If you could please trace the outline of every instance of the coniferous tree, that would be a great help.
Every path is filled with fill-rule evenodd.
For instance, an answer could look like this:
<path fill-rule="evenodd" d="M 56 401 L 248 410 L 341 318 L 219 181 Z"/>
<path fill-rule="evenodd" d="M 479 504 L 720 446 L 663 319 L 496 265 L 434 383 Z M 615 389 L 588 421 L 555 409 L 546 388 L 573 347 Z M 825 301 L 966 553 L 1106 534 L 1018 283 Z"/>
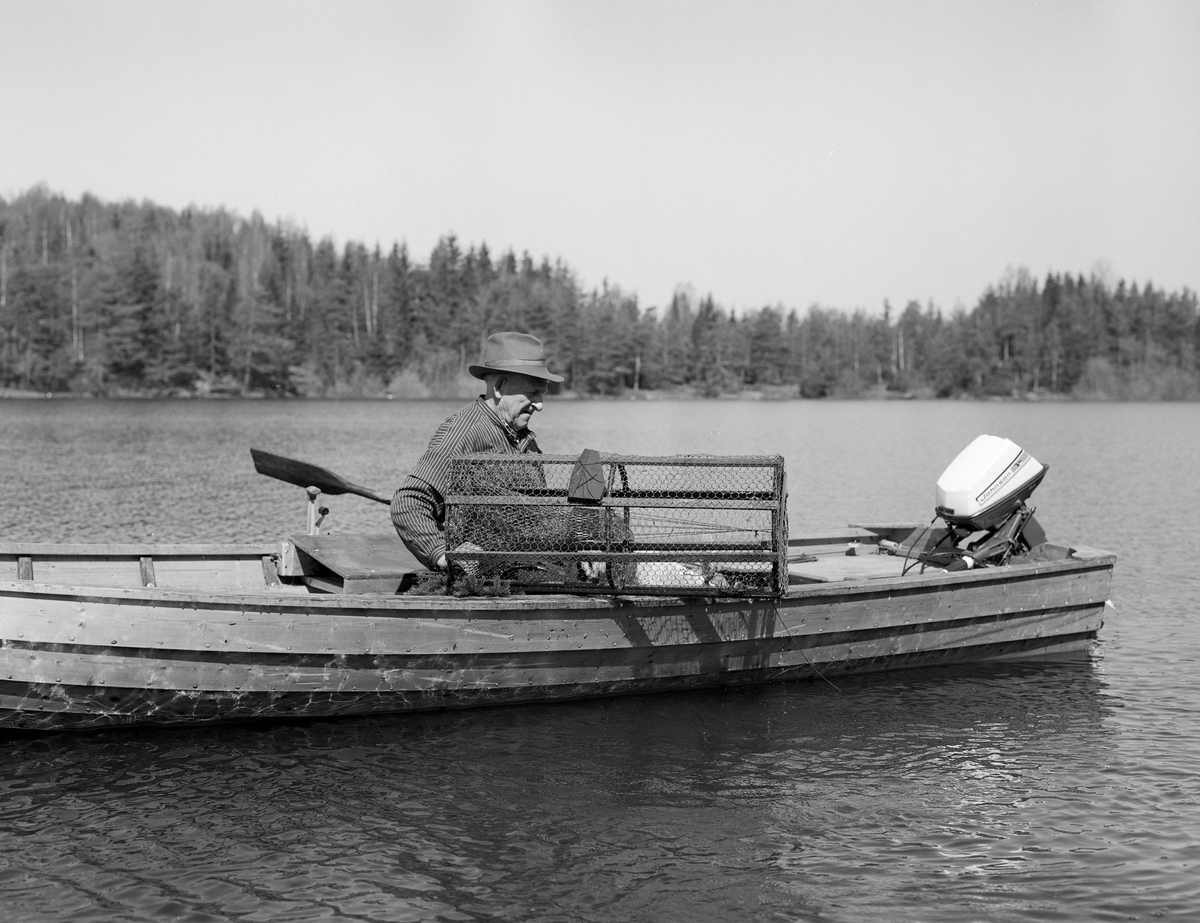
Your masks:
<path fill-rule="evenodd" d="M 880 394 L 886 391 L 928 395 L 1042 393 L 1142 397 L 1200 397 L 1200 333 L 1195 292 L 1051 272 L 1042 283 L 1017 269 L 986 290 L 971 310 L 942 311 L 910 301 L 898 315 L 886 301 L 881 314 L 811 306 L 805 313 L 771 306 L 738 314 L 681 286 L 664 308 L 643 307 L 614 284 L 584 293 L 566 263 L 507 251 L 495 260 L 485 243 L 464 248 L 452 234 L 440 239 L 424 265 L 399 244 L 387 252 L 350 241 L 338 252 L 330 240 L 312 241 L 302 229 L 214 210 L 173 211 L 147 203 L 104 203 L 88 195 L 74 203 L 40 186 L 0 205 L 0 387 L 99 394 L 162 393 L 380 394 L 398 380 L 406 394 L 455 394 L 488 332 L 521 328 L 542 337 L 552 362 L 564 370 L 567 388 L 586 394 L 680 387 L 711 396 L 748 387 L 808 396 Z"/>

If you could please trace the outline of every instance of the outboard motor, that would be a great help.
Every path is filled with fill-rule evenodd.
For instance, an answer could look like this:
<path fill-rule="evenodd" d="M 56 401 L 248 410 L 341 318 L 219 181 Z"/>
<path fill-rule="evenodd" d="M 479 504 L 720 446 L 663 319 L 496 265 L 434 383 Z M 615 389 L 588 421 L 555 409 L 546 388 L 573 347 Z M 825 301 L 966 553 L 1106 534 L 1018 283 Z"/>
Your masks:
<path fill-rule="evenodd" d="M 1013 554 L 1021 554 L 1045 542 L 1045 535 L 1026 503 L 1049 469 L 1010 440 L 992 435 L 981 435 L 963 450 L 945 470 L 936 484 L 936 513 L 948 526 L 919 558 L 923 563 L 952 570 L 1006 563 Z"/>
<path fill-rule="evenodd" d="M 965 448 L 943 472 L 936 485 L 936 513 L 950 525 L 975 531 L 992 530 L 1009 518 L 1030 497 L 1049 469 L 1008 439 L 989 435 L 981 435 Z"/>

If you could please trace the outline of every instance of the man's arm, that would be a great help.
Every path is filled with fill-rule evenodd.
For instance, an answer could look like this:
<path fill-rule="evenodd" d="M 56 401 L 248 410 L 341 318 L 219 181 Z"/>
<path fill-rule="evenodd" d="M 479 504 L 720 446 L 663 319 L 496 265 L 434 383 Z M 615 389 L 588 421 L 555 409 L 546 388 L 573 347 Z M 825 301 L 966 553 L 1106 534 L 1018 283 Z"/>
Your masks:
<path fill-rule="evenodd" d="M 423 565 L 435 571 L 445 568 L 445 547 L 443 527 L 445 514 L 444 500 L 436 489 L 421 479 L 409 476 L 402 487 L 394 494 L 391 505 L 391 519 L 399 535 L 406 546 Z"/>
<path fill-rule="evenodd" d="M 446 568 L 444 538 L 445 506 L 443 492 L 447 481 L 451 457 L 460 454 L 512 450 L 511 442 L 503 433 L 502 425 L 491 409 L 474 403 L 442 423 L 414 471 L 392 498 L 391 515 L 394 526 L 407 547 L 425 566 L 434 569 Z M 518 451 L 540 453 L 531 431 L 525 430 L 516 447 Z"/>

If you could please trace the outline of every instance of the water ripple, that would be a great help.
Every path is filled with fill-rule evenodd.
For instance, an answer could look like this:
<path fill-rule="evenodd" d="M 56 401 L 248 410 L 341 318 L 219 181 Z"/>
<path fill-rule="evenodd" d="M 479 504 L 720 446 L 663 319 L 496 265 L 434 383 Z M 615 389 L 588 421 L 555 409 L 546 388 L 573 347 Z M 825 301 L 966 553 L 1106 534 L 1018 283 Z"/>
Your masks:
<path fill-rule="evenodd" d="M 1200 904 L 1199 720 L 1193 692 L 1200 653 L 1200 576 L 1183 543 L 1200 500 L 1190 469 L 1200 450 L 1200 407 L 821 404 L 741 405 L 697 429 L 703 406 L 548 405 L 543 442 L 570 453 L 592 444 L 614 451 L 712 451 L 712 434 L 741 451 L 783 451 L 788 458 L 794 525 L 925 516 L 937 473 L 979 431 L 1001 432 L 1052 464 L 1037 514 L 1053 536 L 1079 536 L 1120 553 L 1112 612 L 1092 663 L 937 670 L 741 690 L 347 721 L 4 739 L 0 784 L 0 875 L 9 917 L 23 921 L 540 920 L 623 921 L 827 920 L 952 921 L 1190 919 Z M 0 456 L 15 501 L 0 507 L 0 530 L 11 540 L 241 540 L 278 538 L 302 522 L 302 492 L 250 474 L 249 444 L 322 464 L 384 490 L 410 465 L 450 405 L 97 402 L 0 402 Z M 383 506 L 334 497 L 334 523 L 346 529 L 387 529 Z M 1156 459 L 1156 479 L 1140 477 L 1145 458 Z M 845 482 L 845 458 L 856 459 L 854 486 Z"/>

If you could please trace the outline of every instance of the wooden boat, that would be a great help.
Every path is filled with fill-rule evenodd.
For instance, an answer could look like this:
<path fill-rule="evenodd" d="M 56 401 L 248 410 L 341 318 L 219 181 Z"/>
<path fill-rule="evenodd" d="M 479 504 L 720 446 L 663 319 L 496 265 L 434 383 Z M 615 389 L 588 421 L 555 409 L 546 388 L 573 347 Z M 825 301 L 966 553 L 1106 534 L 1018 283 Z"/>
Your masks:
<path fill-rule="evenodd" d="M 259 719 L 315 718 L 555 700 L 824 677 L 929 665 L 1086 655 L 1102 623 L 1116 556 L 1100 550 L 1074 547 L 1059 560 L 1029 560 L 1000 567 L 922 573 L 899 556 L 866 553 L 911 535 L 918 526 L 879 525 L 790 537 L 790 584 L 783 598 L 759 599 L 531 595 L 490 598 L 396 594 L 416 566 L 394 536 L 300 536 L 276 545 L 114 545 L 0 544 L 0 729 L 34 731 Z"/>

